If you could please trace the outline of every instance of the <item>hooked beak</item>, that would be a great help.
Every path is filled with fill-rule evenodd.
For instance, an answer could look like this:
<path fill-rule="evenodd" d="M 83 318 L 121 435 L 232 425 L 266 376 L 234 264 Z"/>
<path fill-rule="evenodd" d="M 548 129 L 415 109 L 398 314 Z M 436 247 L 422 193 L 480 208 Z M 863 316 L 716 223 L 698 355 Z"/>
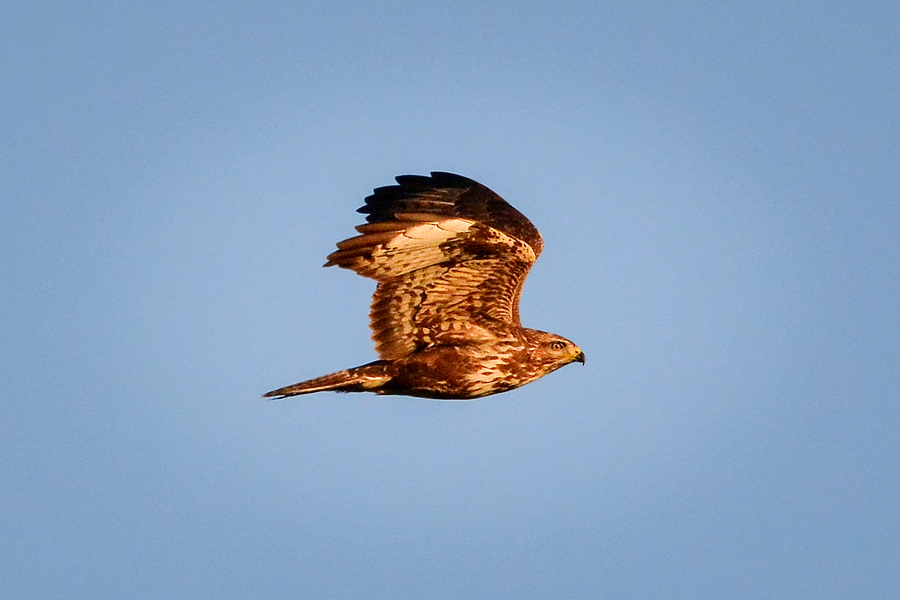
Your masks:
<path fill-rule="evenodd" d="M 580 362 L 581 364 L 585 364 L 585 355 L 583 351 L 581 351 L 575 356 L 574 361 Z"/>

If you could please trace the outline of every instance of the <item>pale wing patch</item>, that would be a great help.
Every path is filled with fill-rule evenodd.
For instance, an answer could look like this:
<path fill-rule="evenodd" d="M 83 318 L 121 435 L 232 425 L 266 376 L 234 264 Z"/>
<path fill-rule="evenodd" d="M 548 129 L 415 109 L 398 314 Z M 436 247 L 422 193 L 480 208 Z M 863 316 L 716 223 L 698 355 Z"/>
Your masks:
<path fill-rule="evenodd" d="M 453 219 L 435 220 L 432 214 L 430 223 L 422 220 L 427 215 L 411 213 L 397 216 L 407 218 L 405 222 L 375 223 L 357 227 L 362 235 L 338 243 L 339 250 L 331 255 L 326 266 L 336 264 L 353 270 L 361 275 L 380 280 L 406 274 L 419 269 L 444 262 L 448 257 L 442 246 L 468 233 L 475 221 L 464 219 Z"/>
<path fill-rule="evenodd" d="M 447 241 L 468 230 L 475 222 L 463 219 L 451 219 L 442 221 L 425 223 L 407 228 L 401 233 L 390 240 L 385 245 L 385 249 L 410 249 L 422 247 L 436 246 Z"/>

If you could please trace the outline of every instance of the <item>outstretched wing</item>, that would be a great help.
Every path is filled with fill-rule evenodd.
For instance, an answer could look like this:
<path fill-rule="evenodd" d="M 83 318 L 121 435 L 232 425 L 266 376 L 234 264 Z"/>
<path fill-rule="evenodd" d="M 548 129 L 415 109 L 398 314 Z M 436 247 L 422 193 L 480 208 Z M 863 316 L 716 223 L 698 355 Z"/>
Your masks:
<path fill-rule="evenodd" d="M 326 266 L 338 265 L 378 281 L 370 313 L 371 326 L 378 353 L 383 360 L 400 358 L 429 345 L 496 339 L 499 323 L 520 328 L 518 310 L 519 298 L 526 275 L 542 249 L 541 235 L 528 219 L 488 188 L 470 179 L 450 173 L 432 172 L 430 176 L 403 175 L 396 178 L 398 185 L 377 188 L 358 211 L 368 215 L 366 224 L 356 227 L 360 235 L 338 243 L 338 250 L 329 256 Z"/>

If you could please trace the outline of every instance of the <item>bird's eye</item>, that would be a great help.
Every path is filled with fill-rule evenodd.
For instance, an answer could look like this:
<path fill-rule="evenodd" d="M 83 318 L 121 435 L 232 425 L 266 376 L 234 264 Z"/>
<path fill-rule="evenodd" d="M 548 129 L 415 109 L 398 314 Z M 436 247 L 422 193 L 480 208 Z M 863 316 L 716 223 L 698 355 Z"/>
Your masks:
<path fill-rule="evenodd" d="M 554 350 L 562 350 L 566 348 L 566 343 L 561 341 L 554 341 L 550 343 L 550 347 Z"/>

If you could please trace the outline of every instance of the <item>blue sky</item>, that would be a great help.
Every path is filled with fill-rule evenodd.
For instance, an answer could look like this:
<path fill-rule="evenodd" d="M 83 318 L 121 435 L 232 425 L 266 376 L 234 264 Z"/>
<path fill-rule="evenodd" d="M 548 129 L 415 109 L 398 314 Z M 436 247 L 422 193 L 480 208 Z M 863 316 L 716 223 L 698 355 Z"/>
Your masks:
<path fill-rule="evenodd" d="M 19 3 L 3 8 L 0 23 L 0 375 L 0 596 L 12 598 L 868 598 L 900 596 L 900 235 L 900 7 L 886 2 L 623 3 L 235 2 Z M 374 359 L 366 315 L 373 282 L 321 265 L 336 241 L 351 236 L 363 197 L 399 174 L 455 171 L 485 183 L 526 214 L 543 233 L 546 248 L 524 288 L 522 322 L 575 340 L 588 358 L 521 389 L 470 403 L 327 393 L 276 403 L 258 399 L 264 391 Z"/>

